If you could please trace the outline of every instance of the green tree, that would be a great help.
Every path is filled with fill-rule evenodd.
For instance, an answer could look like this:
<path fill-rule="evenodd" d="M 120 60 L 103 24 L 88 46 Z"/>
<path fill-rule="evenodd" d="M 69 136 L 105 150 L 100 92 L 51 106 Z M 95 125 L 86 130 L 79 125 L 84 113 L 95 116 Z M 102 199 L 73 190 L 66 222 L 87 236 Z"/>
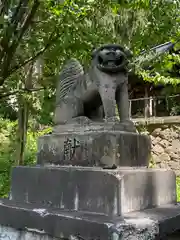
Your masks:
<path fill-rule="evenodd" d="M 33 1 L 23 0 L 17 1 L 3 1 L 1 7 L 1 17 L 2 23 L 0 31 L 1 40 L 0 43 L 0 59 L 1 63 L 0 68 L 0 98 L 3 99 L 8 96 L 11 101 L 14 94 L 14 106 L 17 105 L 18 112 L 17 116 L 18 116 L 17 151 L 17 164 L 23 164 L 23 156 L 26 139 L 28 122 L 30 110 L 37 106 L 37 99 L 35 104 L 33 92 L 37 90 L 36 86 L 39 85 L 39 79 L 40 75 L 37 70 L 40 69 L 37 65 L 40 60 L 40 56 L 50 47 L 57 38 L 58 34 L 58 28 L 56 28 L 56 24 L 50 25 L 48 21 L 53 22 L 53 18 L 49 18 L 49 14 L 47 6 L 43 2 L 36 0 Z M 5 104 L 8 104 L 7 100 Z"/>

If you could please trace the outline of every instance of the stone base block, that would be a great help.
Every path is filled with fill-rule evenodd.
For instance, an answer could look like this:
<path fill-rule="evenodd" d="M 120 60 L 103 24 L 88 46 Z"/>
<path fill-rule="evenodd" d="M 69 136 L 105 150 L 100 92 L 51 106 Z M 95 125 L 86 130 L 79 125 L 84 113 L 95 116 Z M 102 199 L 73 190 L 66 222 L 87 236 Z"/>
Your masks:
<path fill-rule="evenodd" d="M 52 134 L 43 136 L 39 138 L 38 145 L 38 149 L 37 160 L 39 165 L 46 164 L 67 165 L 90 166 L 112 167 L 121 166 L 132 166 L 130 167 L 139 166 L 148 166 L 150 155 L 150 141 L 149 137 L 135 133 L 131 133 L 119 131 L 95 131 L 79 132 L 66 132 L 59 134 Z"/>
<path fill-rule="evenodd" d="M 162 207 L 126 214 L 122 217 L 111 217 L 94 213 L 83 213 L 79 211 L 63 211 L 58 209 L 48 208 L 43 208 L 34 204 L 21 204 L 6 200 L 2 200 L 0 203 L 0 234 L 1 239 L 17 240 L 28 239 L 29 236 L 34 237 L 29 239 L 53 240 L 61 239 L 78 240 L 82 239 L 87 240 L 93 239 L 106 240 L 112 239 L 135 240 L 145 240 L 149 239 L 154 240 L 172 240 L 173 238 L 166 236 L 180 229 L 180 205 L 166 205 Z M 19 232 L 19 238 L 15 238 Z M 22 238 L 22 236 L 27 237 L 27 238 Z"/>
<path fill-rule="evenodd" d="M 93 121 L 88 118 L 84 116 L 79 116 L 81 117 L 77 117 L 66 122 L 66 124 L 58 125 L 54 125 L 53 129 L 53 133 L 58 134 L 58 133 L 67 132 L 72 132 L 70 133 L 76 132 L 80 132 L 103 131 L 117 131 L 132 132 L 136 133 L 136 129 L 133 122 L 130 120 L 128 120 L 124 122 L 120 122 L 117 118 L 106 121 L 105 120 L 99 121 Z"/>
<path fill-rule="evenodd" d="M 60 240 L 60 238 L 55 238 L 46 234 L 45 235 L 42 231 L 38 231 L 37 229 L 29 229 L 27 228 L 23 230 L 16 229 L 11 227 L 1 226 L 0 227 L 0 239 L 3 240 Z"/>
<path fill-rule="evenodd" d="M 103 214 L 111 216 L 119 216 L 129 212 L 150 208 L 167 204 L 172 204 L 176 203 L 176 178 L 174 172 L 170 170 L 158 169 L 128 169 L 104 170 L 100 168 L 82 167 L 65 167 L 15 167 L 12 172 L 11 199 L 16 202 L 33 204 L 37 203 L 43 207 L 51 207 L 64 210 L 88 212 L 92 213 Z"/>

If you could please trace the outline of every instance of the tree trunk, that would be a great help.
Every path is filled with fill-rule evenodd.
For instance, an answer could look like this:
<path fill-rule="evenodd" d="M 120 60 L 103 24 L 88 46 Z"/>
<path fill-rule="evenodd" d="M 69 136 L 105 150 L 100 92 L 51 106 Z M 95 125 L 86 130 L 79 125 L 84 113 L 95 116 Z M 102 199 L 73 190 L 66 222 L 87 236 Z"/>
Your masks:
<path fill-rule="evenodd" d="M 29 114 L 28 107 L 28 103 L 27 103 L 25 98 L 21 95 L 18 98 L 18 118 L 18 138 L 17 155 L 17 165 L 24 165 L 24 155 L 26 143 L 27 133 L 28 120 Z"/>
<path fill-rule="evenodd" d="M 17 152 L 17 157 L 16 164 L 19 165 L 24 165 L 24 154 L 26 145 L 27 133 L 28 128 L 29 110 L 29 103 L 25 96 L 21 94 L 19 94 L 18 99 L 18 130 L 17 137 L 18 141 Z M 25 77 L 24 84 L 26 89 L 31 89 L 33 84 L 32 85 L 33 75 L 33 63 L 27 65 L 24 70 L 25 70 Z"/>

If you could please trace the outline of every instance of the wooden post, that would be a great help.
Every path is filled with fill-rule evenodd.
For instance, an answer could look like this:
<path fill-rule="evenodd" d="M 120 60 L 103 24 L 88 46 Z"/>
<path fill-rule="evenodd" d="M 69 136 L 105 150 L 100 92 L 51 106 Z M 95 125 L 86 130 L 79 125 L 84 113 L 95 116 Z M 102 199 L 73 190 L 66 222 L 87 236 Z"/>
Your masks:
<path fill-rule="evenodd" d="M 129 117 L 131 120 L 132 116 L 132 102 L 133 101 L 129 100 Z"/>
<path fill-rule="evenodd" d="M 170 113 L 169 115 L 170 110 L 169 112 L 170 109 L 169 108 L 169 102 L 167 96 L 166 99 L 166 110 L 169 117 Z"/>
<path fill-rule="evenodd" d="M 145 86 L 145 101 L 144 112 L 144 116 L 146 120 L 149 116 L 149 104 L 148 93 L 147 86 Z"/>
<path fill-rule="evenodd" d="M 156 117 L 156 106 L 157 100 L 158 99 L 154 98 L 154 102 L 153 106 L 154 112 L 154 117 Z"/>
<path fill-rule="evenodd" d="M 149 105 L 149 109 L 150 117 L 154 116 L 153 115 L 153 99 L 151 95 Z"/>

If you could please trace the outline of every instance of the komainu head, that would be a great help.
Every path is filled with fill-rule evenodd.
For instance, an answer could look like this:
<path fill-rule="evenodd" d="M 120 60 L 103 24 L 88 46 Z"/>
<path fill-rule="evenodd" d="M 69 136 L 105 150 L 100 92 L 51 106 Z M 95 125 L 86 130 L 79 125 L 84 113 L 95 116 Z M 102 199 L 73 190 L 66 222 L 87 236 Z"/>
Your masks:
<path fill-rule="evenodd" d="M 101 71 L 108 73 L 116 73 L 124 71 L 126 69 L 128 62 L 128 58 L 132 56 L 130 51 L 124 48 L 119 45 L 115 44 L 106 44 L 108 45 L 104 45 L 97 49 L 93 51 L 92 56 L 93 65 L 94 65 Z"/>

